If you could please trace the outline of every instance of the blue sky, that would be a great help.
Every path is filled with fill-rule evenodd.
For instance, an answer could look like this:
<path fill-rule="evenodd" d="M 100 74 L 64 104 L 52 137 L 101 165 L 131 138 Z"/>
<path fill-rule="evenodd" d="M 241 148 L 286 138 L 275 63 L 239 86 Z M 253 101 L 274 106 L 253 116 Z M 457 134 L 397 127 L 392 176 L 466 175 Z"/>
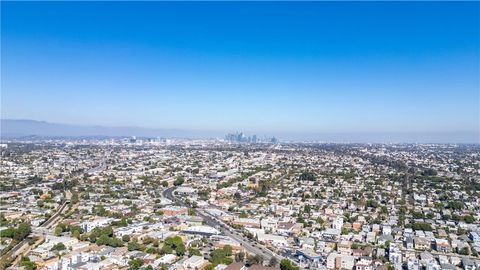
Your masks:
<path fill-rule="evenodd" d="M 410 134 L 459 132 L 478 139 L 480 120 L 479 68 L 480 58 L 479 2 L 458 3 L 446 2 L 302 2 L 223 2 L 47 2 L 2 2 L 1 34 L 2 94 L 2 119 L 31 119 L 70 124 L 143 127 L 227 131 L 241 130 L 263 134 L 386 133 Z"/>

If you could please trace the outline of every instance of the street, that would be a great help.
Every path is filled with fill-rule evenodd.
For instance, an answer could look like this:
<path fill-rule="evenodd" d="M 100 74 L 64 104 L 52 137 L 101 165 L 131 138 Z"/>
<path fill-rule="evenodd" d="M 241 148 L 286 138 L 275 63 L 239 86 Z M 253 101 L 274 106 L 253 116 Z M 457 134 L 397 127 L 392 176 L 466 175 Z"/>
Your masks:
<path fill-rule="evenodd" d="M 239 242 L 249 253 L 261 255 L 264 259 L 264 261 L 268 263 L 268 262 L 274 255 L 278 260 L 278 258 L 283 259 L 283 257 L 279 255 L 275 254 L 262 245 L 258 243 L 253 240 L 249 239 L 242 234 L 238 233 L 232 228 L 226 224 L 217 220 L 217 219 L 204 212 L 202 209 L 194 208 L 193 209 L 197 214 L 205 220 L 205 224 L 209 226 L 213 227 L 217 229 L 225 235 Z M 183 206 L 187 207 L 182 200 L 179 199 L 175 196 L 173 194 L 175 187 L 165 189 L 161 194 L 166 198 L 178 203 Z"/>

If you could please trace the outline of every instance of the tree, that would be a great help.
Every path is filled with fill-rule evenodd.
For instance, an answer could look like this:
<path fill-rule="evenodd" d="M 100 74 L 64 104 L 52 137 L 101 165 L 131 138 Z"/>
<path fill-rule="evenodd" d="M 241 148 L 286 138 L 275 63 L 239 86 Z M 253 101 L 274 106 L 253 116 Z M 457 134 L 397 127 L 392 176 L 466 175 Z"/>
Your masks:
<path fill-rule="evenodd" d="M 224 253 L 225 251 L 226 256 L 230 256 L 232 255 L 232 251 L 233 251 L 231 246 L 229 245 L 225 245 L 223 248 Z"/>
<path fill-rule="evenodd" d="M 428 168 L 429 169 L 425 169 L 422 173 L 423 176 L 433 176 L 437 175 L 437 173 L 434 169 Z"/>
<path fill-rule="evenodd" d="M 464 220 L 465 222 L 470 224 L 475 222 L 475 218 L 471 215 L 466 215 L 465 217 L 464 215 Z"/>
<path fill-rule="evenodd" d="M 166 188 L 167 186 L 168 188 L 168 184 L 169 185 L 167 181 L 162 181 L 162 186 Z"/>
<path fill-rule="evenodd" d="M 179 236 L 174 236 L 176 237 L 168 237 L 166 238 L 163 246 L 161 251 L 163 254 L 172 253 L 174 249 L 175 251 L 178 256 L 182 256 L 186 253 L 186 249 L 184 244 L 182 240 Z"/>
<path fill-rule="evenodd" d="M 171 248 L 172 247 L 164 244 L 160 251 L 161 254 L 171 254 L 173 253 L 173 249 Z"/>
<path fill-rule="evenodd" d="M 108 213 L 104 206 L 102 205 L 98 205 L 94 207 L 93 212 L 95 215 L 102 216 L 107 216 L 108 214 Z"/>
<path fill-rule="evenodd" d="M 36 204 L 37 204 L 38 207 L 43 207 L 44 205 L 44 201 L 42 200 L 38 200 Z"/>
<path fill-rule="evenodd" d="M 455 210 L 462 210 L 464 205 L 463 204 L 461 201 L 451 201 L 449 202 L 448 203 L 447 208 L 449 208 Z"/>
<path fill-rule="evenodd" d="M 106 234 L 102 234 L 99 238 L 96 239 L 96 244 L 100 246 L 101 245 L 108 245 L 110 239 Z"/>
<path fill-rule="evenodd" d="M 235 257 L 235 261 L 238 262 L 243 262 L 245 259 L 245 254 L 244 252 L 240 252 L 236 254 Z"/>
<path fill-rule="evenodd" d="M 130 236 L 128 235 L 123 235 L 122 237 L 122 241 L 127 242 L 131 241 L 130 240 Z"/>
<path fill-rule="evenodd" d="M 434 230 L 433 229 L 429 223 L 423 222 L 415 222 L 411 225 L 412 229 L 417 230 L 430 231 Z"/>
<path fill-rule="evenodd" d="M 72 194 L 71 203 L 74 204 L 78 203 L 79 202 L 79 198 L 77 193 L 76 192 Z"/>
<path fill-rule="evenodd" d="M 131 260 L 128 262 L 129 266 L 129 269 L 132 270 L 136 270 L 140 269 L 140 268 L 143 264 L 143 260 L 138 258 Z"/>
<path fill-rule="evenodd" d="M 276 267 L 278 263 L 278 261 L 276 257 L 274 255 L 270 260 L 268 264 L 269 267 Z"/>
<path fill-rule="evenodd" d="M 470 253 L 470 252 L 469 248 L 465 246 L 465 247 L 462 248 L 459 252 L 459 254 L 464 255 L 469 255 Z"/>
<path fill-rule="evenodd" d="M 212 266 L 216 266 L 219 264 L 225 264 L 227 265 L 232 263 L 234 261 L 231 257 L 232 253 L 232 249 L 230 245 L 226 245 L 221 249 L 216 249 L 211 252 L 210 255 L 209 261 L 214 265 Z"/>
<path fill-rule="evenodd" d="M 112 237 L 113 235 L 113 230 L 111 226 L 107 226 L 105 227 L 98 227 L 93 229 L 90 233 L 88 237 L 88 238 L 92 243 L 96 242 L 97 238 L 98 238 L 103 235 L 105 235 L 108 237 Z"/>
<path fill-rule="evenodd" d="M 35 270 L 37 268 L 35 263 L 31 261 L 30 260 L 28 257 L 22 257 L 21 262 L 21 266 L 23 267 L 27 270 Z"/>
<path fill-rule="evenodd" d="M 147 253 L 152 254 L 157 253 L 158 250 L 156 248 L 152 247 L 148 247 L 145 251 Z"/>
<path fill-rule="evenodd" d="M 185 255 L 186 251 L 186 248 L 184 244 L 182 243 L 181 245 L 177 246 L 175 250 L 177 255 L 177 256 L 181 256 Z"/>
<path fill-rule="evenodd" d="M 138 242 L 134 241 L 130 242 L 129 242 L 127 246 L 128 251 L 140 250 L 141 248 L 140 244 Z"/>
<path fill-rule="evenodd" d="M 13 238 L 13 237 L 15 233 L 15 229 L 13 228 L 8 228 L 6 229 L 1 231 L 0 233 L 0 237 Z"/>
<path fill-rule="evenodd" d="M 80 236 L 80 232 L 78 230 L 74 230 L 72 233 L 72 235 L 73 237 L 78 239 Z"/>
<path fill-rule="evenodd" d="M 123 246 L 123 241 L 121 239 L 114 237 L 110 237 L 108 243 L 106 244 L 112 247 L 118 247 Z"/>
<path fill-rule="evenodd" d="M 183 184 L 184 182 L 184 177 L 180 176 L 178 176 L 174 182 L 175 187 L 176 186 L 179 186 Z"/>
<path fill-rule="evenodd" d="M 294 264 L 294 263 L 287 259 L 283 259 L 280 263 L 280 269 L 283 270 L 299 270 L 299 267 Z"/>
<path fill-rule="evenodd" d="M 54 232 L 56 236 L 58 236 L 62 234 L 63 233 L 63 229 L 59 226 L 56 227 Z"/>
<path fill-rule="evenodd" d="M 127 220 L 124 218 L 122 218 L 118 224 L 118 226 L 123 227 L 127 227 L 128 225 Z"/>
<path fill-rule="evenodd" d="M 187 249 L 189 250 L 188 251 L 189 255 L 194 256 L 192 255 L 201 256 L 201 252 L 198 249 L 191 247 Z"/>
<path fill-rule="evenodd" d="M 30 261 L 22 261 L 22 266 L 27 270 L 33 270 L 37 269 L 36 264 L 34 262 Z"/>
<path fill-rule="evenodd" d="M 248 261 L 253 264 L 262 264 L 264 260 L 263 256 L 262 256 L 258 254 L 255 254 L 257 255 L 248 258 Z"/>
<path fill-rule="evenodd" d="M 299 180 L 306 181 L 315 181 L 316 179 L 316 175 L 312 172 L 304 172 L 299 176 Z"/>
<path fill-rule="evenodd" d="M 51 250 L 52 251 L 61 251 L 66 249 L 66 246 L 62 243 L 58 243 L 52 247 Z"/>
<path fill-rule="evenodd" d="M 14 239 L 20 242 L 21 241 L 30 234 L 31 230 L 30 224 L 28 223 L 21 223 L 15 231 L 13 236 L 13 240 Z"/>

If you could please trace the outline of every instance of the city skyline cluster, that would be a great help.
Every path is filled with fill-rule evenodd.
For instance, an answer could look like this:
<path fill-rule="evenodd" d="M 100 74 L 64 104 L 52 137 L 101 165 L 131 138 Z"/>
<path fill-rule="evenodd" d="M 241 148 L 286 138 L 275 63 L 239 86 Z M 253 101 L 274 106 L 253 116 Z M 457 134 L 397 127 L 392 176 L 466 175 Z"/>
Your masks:
<path fill-rule="evenodd" d="M 249 136 L 243 133 L 244 132 L 238 132 L 238 131 L 234 133 L 229 133 L 224 136 L 227 141 L 241 143 L 277 143 L 278 139 L 274 136 L 270 137 L 265 136 L 259 137 L 258 138 L 256 134 Z"/>

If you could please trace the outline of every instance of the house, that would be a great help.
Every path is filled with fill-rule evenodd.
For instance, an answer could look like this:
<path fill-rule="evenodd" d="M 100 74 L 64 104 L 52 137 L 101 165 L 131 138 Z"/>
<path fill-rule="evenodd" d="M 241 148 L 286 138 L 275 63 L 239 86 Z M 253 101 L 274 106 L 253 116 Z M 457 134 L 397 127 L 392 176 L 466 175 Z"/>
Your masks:
<path fill-rule="evenodd" d="M 87 221 L 80 223 L 80 226 L 84 232 L 89 232 L 93 230 L 94 228 L 107 226 L 114 220 L 111 218 L 98 218 L 92 221 Z"/>
<path fill-rule="evenodd" d="M 421 268 L 420 262 L 416 259 L 409 259 L 407 262 L 407 269 L 410 270 L 420 270 Z"/>
<path fill-rule="evenodd" d="M 450 264 L 440 264 L 441 269 L 444 270 L 457 270 L 457 269 L 454 265 Z"/>
<path fill-rule="evenodd" d="M 48 248 L 51 248 L 57 244 L 61 244 L 60 243 L 64 245 L 68 248 L 70 248 L 72 247 L 80 241 L 76 238 L 64 236 L 60 236 L 46 235 L 45 238 L 45 243 L 41 244 Z"/>
<path fill-rule="evenodd" d="M 385 235 L 391 235 L 392 233 L 392 231 L 391 226 L 385 225 L 383 226 L 382 227 L 382 234 Z"/>
<path fill-rule="evenodd" d="M 477 269 L 475 264 L 472 260 L 465 258 L 463 258 L 462 261 L 462 265 L 465 270 L 473 270 Z"/>
<path fill-rule="evenodd" d="M 431 242 L 427 239 L 423 237 L 417 237 L 419 236 L 415 237 L 414 238 L 414 248 L 417 250 L 424 250 L 422 251 L 430 250 L 431 248 Z"/>
<path fill-rule="evenodd" d="M 268 232 L 276 232 L 278 225 L 278 220 L 273 218 L 265 218 L 261 219 L 261 228 Z"/>
<path fill-rule="evenodd" d="M 440 252 L 444 252 L 447 253 L 451 252 L 451 247 L 448 240 L 444 239 L 435 238 L 435 249 Z"/>
<path fill-rule="evenodd" d="M 355 257 L 348 255 L 341 255 L 335 259 L 335 268 L 342 269 L 353 269 L 353 268 L 355 264 Z"/>
<path fill-rule="evenodd" d="M 332 225 L 332 229 L 341 230 L 343 226 L 344 220 L 343 222 L 343 217 L 337 217 L 333 220 Z"/>
<path fill-rule="evenodd" d="M 264 266 L 262 265 L 260 265 L 256 264 L 251 266 L 247 269 L 250 270 L 277 270 L 278 268 Z"/>
<path fill-rule="evenodd" d="M 326 239 L 324 240 L 334 240 L 338 239 L 341 234 L 341 231 L 336 229 L 327 229 L 323 232 L 322 236 Z"/>
<path fill-rule="evenodd" d="M 284 235 L 288 235 L 293 233 L 293 228 L 294 230 L 295 223 L 291 222 L 279 222 L 277 226 L 277 232 L 280 234 Z"/>
<path fill-rule="evenodd" d="M 373 270 L 373 265 L 374 267 L 373 261 L 370 259 L 361 258 L 355 265 L 355 270 Z"/>
<path fill-rule="evenodd" d="M 237 218 L 232 222 L 233 224 L 251 228 L 259 228 L 261 227 L 260 222 L 258 219 L 248 218 Z"/>
<path fill-rule="evenodd" d="M 355 265 L 355 257 L 353 256 L 340 254 L 338 253 L 330 253 L 327 257 L 327 269 L 353 269 Z"/>
<path fill-rule="evenodd" d="M 228 267 L 224 269 L 226 270 L 247 270 L 247 267 L 243 264 L 245 263 L 240 262 L 236 262 L 234 263 L 233 263 L 227 266 Z"/>
<path fill-rule="evenodd" d="M 172 254 L 165 254 L 165 255 L 154 261 L 153 266 L 158 267 L 159 265 L 166 264 L 171 264 L 176 260 L 176 256 Z"/>
<path fill-rule="evenodd" d="M 401 264 L 402 262 L 402 254 L 400 249 L 396 244 L 392 243 L 389 248 L 389 261 L 394 264 Z"/>
<path fill-rule="evenodd" d="M 323 261 L 323 257 L 319 254 L 318 254 L 314 251 L 310 249 L 298 249 L 300 250 L 296 250 L 296 257 L 297 255 L 300 260 L 306 260 L 310 262 L 311 263 L 319 262 Z"/>
<path fill-rule="evenodd" d="M 200 217 L 194 216 L 192 216 L 187 218 L 186 223 L 189 226 L 199 226 L 203 225 L 203 219 Z"/>
<path fill-rule="evenodd" d="M 195 256 L 192 256 L 183 262 L 183 268 L 186 269 L 191 269 L 195 270 L 202 269 L 205 265 L 206 267 L 207 262 L 202 256 L 198 256 L 194 255 Z"/>
<path fill-rule="evenodd" d="M 275 235 L 271 234 L 257 233 L 257 237 L 258 241 L 262 243 L 267 243 L 276 246 L 287 246 L 288 243 L 287 240 L 284 236 Z"/>
<path fill-rule="evenodd" d="M 337 245 L 337 251 L 341 254 L 347 255 L 351 255 L 352 251 L 351 246 L 353 244 L 349 241 L 340 241 Z"/>
<path fill-rule="evenodd" d="M 412 237 L 406 237 L 405 240 L 405 247 L 408 249 L 414 249 L 414 242 Z"/>
<path fill-rule="evenodd" d="M 184 215 L 188 213 L 188 209 L 187 207 L 173 206 L 168 206 L 161 209 L 159 210 L 166 216 L 173 216 Z"/>
<path fill-rule="evenodd" d="M 435 261 L 431 261 L 426 264 L 426 268 L 424 269 L 429 270 L 441 270 L 441 266 Z"/>

